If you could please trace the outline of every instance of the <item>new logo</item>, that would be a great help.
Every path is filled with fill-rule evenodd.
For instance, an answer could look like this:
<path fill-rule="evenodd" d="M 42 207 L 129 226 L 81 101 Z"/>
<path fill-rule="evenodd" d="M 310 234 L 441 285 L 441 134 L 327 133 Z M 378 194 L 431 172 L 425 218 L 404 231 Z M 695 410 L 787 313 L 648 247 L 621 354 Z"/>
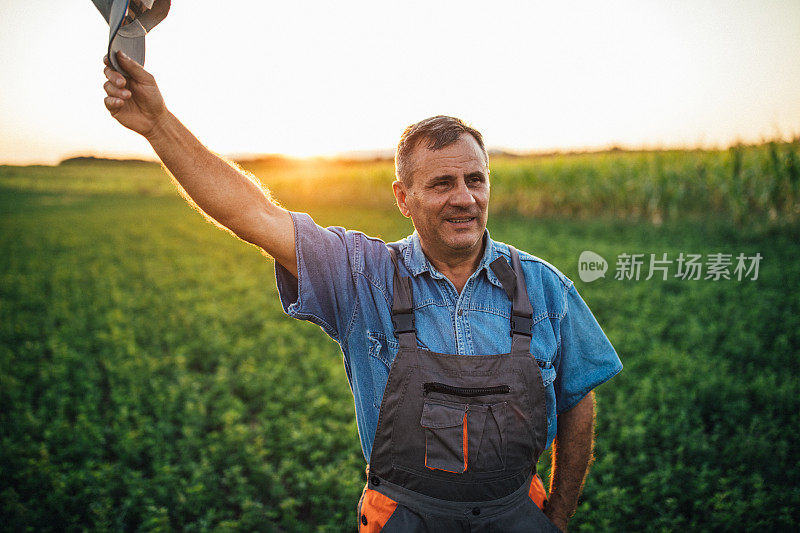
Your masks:
<path fill-rule="evenodd" d="M 584 282 L 591 282 L 601 277 L 605 277 L 605 274 L 608 268 L 608 263 L 603 257 L 596 253 L 588 250 L 581 252 L 579 259 L 578 271 L 580 279 Z"/>

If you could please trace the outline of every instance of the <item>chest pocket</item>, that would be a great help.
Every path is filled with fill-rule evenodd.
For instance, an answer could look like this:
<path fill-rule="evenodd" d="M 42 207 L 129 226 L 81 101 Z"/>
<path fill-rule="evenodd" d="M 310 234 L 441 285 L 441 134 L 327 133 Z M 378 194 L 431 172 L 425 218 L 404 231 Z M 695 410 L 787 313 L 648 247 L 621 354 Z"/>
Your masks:
<path fill-rule="evenodd" d="M 399 348 L 399 343 L 392 339 L 388 339 L 384 333 L 368 332 L 367 334 L 369 345 L 369 365 L 371 370 L 373 381 L 373 403 L 376 408 L 380 408 L 384 391 L 388 378 L 390 368 Z"/>
<path fill-rule="evenodd" d="M 555 379 L 556 375 L 556 371 L 552 363 L 548 361 L 542 361 L 538 359 L 536 361 L 540 371 L 543 383 L 545 388 L 552 384 Z"/>
<path fill-rule="evenodd" d="M 498 402 L 487 404 L 477 404 L 459 403 L 432 398 L 425 398 L 420 422 L 425 434 L 425 447 L 424 464 L 429 469 L 461 474 L 469 470 L 476 472 L 489 472 L 503 470 L 505 463 L 506 428 L 511 424 L 507 419 L 507 402 Z"/>

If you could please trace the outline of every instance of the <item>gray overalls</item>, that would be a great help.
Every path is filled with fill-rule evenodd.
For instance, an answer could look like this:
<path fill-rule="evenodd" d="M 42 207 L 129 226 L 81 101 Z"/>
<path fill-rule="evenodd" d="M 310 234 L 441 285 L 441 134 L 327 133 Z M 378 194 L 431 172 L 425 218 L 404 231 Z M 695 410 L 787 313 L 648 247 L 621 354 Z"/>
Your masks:
<path fill-rule="evenodd" d="M 396 248 L 389 247 L 394 267 L 392 320 L 400 348 L 392 364 L 380 408 L 375 438 L 367 473 L 368 479 L 358 507 L 359 532 L 506 532 L 559 531 L 539 508 L 545 492 L 536 473 L 536 463 L 546 444 L 547 422 L 544 386 L 537 361 L 530 353 L 532 310 L 517 250 L 509 246 L 512 266 L 501 256 L 490 265 L 512 302 L 511 326 L 512 346 L 509 354 L 485 355 L 461 355 L 441 354 L 418 348 L 414 320 L 411 278 L 400 276 Z"/>

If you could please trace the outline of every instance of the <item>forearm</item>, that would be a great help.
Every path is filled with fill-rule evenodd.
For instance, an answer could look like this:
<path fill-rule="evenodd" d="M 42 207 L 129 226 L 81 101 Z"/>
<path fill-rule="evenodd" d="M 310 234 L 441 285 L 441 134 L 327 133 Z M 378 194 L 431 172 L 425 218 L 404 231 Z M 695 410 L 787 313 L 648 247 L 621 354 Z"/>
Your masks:
<path fill-rule="evenodd" d="M 119 123 L 146 138 L 177 183 L 182 195 L 207 218 L 228 229 L 244 240 L 258 246 L 292 273 L 297 276 L 296 255 L 291 213 L 272 202 L 268 191 L 255 178 L 206 148 L 167 108 L 153 76 L 140 65 L 120 52 L 115 56 L 129 78 L 112 69 L 109 57 L 104 57 L 106 82 L 104 104 L 111 114 Z"/>
<path fill-rule="evenodd" d="M 229 162 L 207 149 L 173 114 L 166 110 L 163 117 L 146 137 L 158 156 L 191 201 L 206 214 L 238 235 L 237 221 L 242 221 L 260 211 L 267 211 L 275 207 L 270 200 L 268 191 Z"/>
<path fill-rule="evenodd" d="M 564 530 L 569 519 L 575 511 L 588 469 L 593 459 L 594 403 L 594 393 L 590 392 L 572 409 L 558 416 L 557 425 L 557 435 L 553 443 L 550 492 L 546 511 L 549 517 Z"/>

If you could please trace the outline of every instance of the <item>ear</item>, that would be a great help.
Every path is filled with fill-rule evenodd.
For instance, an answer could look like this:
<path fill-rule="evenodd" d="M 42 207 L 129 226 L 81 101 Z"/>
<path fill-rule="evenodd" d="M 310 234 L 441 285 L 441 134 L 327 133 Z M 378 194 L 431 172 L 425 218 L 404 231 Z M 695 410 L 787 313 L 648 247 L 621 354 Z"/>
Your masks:
<path fill-rule="evenodd" d="M 410 216 L 410 211 L 406 203 L 407 196 L 407 192 L 405 184 L 399 180 L 395 180 L 392 184 L 393 192 L 399 209 L 401 213 L 404 217 L 409 218 Z"/>

